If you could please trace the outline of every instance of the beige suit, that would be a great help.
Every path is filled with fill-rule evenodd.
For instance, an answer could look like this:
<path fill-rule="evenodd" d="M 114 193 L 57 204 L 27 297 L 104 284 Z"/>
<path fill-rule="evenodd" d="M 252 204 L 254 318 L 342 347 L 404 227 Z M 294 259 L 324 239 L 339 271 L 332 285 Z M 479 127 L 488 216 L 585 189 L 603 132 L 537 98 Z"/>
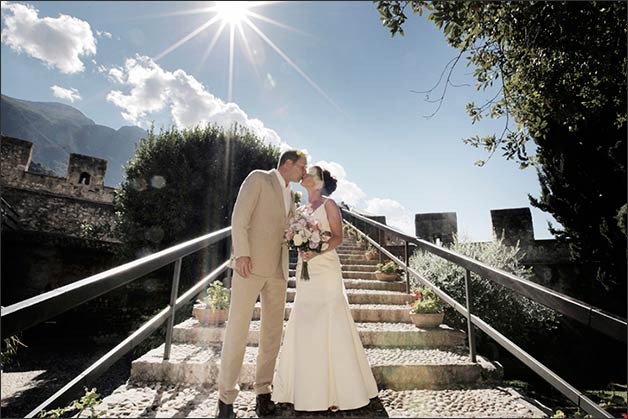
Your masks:
<path fill-rule="evenodd" d="M 289 213 L 286 214 L 283 191 L 274 169 L 269 171 L 256 170 L 250 173 L 241 186 L 232 215 L 233 264 L 237 257 L 250 256 L 252 263 L 252 274 L 244 278 L 234 271 L 231 289 L 231 301 L 229 315 L 223 344 L 219 377 L 219 397 L 224 403 L 232 404 L 240 390 L 237 381 L 242 365 L 250 323 L 257 298 L 260 297 L 262 321 L 254 387 L 257 394 L 270 393 L 273 374 L 281 340 L 283 324 L 288 273 L 288 249 L 283 243 L 283 237 L 289 216 L 295 211 L 294 199 L 291 200 Z"/>

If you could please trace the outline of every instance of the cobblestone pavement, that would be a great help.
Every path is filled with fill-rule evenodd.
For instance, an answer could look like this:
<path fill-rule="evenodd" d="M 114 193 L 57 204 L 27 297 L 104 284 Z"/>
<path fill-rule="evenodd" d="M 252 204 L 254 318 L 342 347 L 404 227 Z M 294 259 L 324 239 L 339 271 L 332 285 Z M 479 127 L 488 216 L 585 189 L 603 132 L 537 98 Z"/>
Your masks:
<path fill-rule="evenodd" d="M 544 413 L 510 388 L 496 387 L 486 388 L 451 390 L 425 390 L 403 391 L 381 390 L 377 398 L 372 399 L 364 408 L 348 411 L 295 412 L 290 404 L 279 404 L 276 417 L 466 417 L 546 417 Z M 106 410 L 106 417 L 214 417 L 216 411 L 217 393 L 215 387 L 187 385 L 166 385 L 158 383 L 144 385 L 128 384 L 120 387 L 105 399 L 99 409 Z M 247 418 L 255 418 L 255 394 L 250 390 L 241 392 L 234 406 L 238 417 Z"/>

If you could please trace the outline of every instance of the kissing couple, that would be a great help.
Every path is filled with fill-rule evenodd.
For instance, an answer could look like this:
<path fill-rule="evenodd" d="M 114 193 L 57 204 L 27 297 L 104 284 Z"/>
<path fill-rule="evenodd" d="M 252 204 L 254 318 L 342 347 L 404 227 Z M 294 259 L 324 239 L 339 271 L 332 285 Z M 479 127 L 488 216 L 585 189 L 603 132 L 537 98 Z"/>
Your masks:
<path fill-rule="evenodd" d="M 351 410 L 366 406 L 379 392 L 354 323 L 343 282 L 340 260 L 335 249 L 343 242 L 342 218 L 336 202 L 328 197 L 335 191 L 337 181 L 328 171 L 318 166 L 307 167 L 307 158 L 303 152 L 289 149 L 281 154 L 277 168 L 269 171 L 253 170 L 241 185 L 232 215 L 233 274 L 230 307 L 223 344 L 218 384 L 219 394 L 217 418 L 236 417 L 232 406 L 239 392 L 238 379 L 242 366 L 252 316 L 258 296 L 261 304 L 261 322 L 254 388 L 256 395 L 256 412 L 259 417 L 274 416 L 276 403 L 291 403 L 297 411 Z M 307 190 L 309 211 L 329 237 L 326 249 L 320 253 L 311 251 L 299 251 L 296 274 L 296 295 L 281 346 L 288 275 L 288 248 L 283 239 L 290 218 L 297 210 L 290 182 L 299 182 Z M 303 262 L 307 262 L 310 281 L 300 280 Z"/>

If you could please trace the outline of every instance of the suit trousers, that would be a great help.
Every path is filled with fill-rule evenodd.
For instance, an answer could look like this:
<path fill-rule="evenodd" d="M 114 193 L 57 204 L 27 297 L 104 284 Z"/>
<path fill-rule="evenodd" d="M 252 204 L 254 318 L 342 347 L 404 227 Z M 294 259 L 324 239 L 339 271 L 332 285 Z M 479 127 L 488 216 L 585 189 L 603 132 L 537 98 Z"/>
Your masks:
<path fill-rule="evenodd" d="M 221 355 L 221 363 L 218 382 L 220 400 L 227 404 L 233 404 L 239 392 L 238 378 L 240 374 L 248 338 L 250 324 L 256 301 L 260 295 L 261 309 L 261 323 L 254 389 L 257 395 L 270 393 L 275 366 L 281 342 L 283 327 L 287 282 L 282 276 L 270 278 L 262 277 L 251 274 L 248 278 L 244 278 L 234 271 L 231 288 L 231 301 Z"/>

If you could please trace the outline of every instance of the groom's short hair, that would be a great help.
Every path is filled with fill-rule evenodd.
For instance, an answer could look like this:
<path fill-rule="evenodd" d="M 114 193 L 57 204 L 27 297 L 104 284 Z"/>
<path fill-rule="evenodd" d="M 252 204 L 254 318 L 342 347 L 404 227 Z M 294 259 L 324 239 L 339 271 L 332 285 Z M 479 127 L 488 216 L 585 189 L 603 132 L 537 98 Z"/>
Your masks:
<path fill-rule="evenodd" d="M 293 163 L 297 161 L 301 158 L 306 158 L 305 153 L 299 150 L 287 150 L 281 154 L 277 167 L 282 167 L 285 163 L 285 162 L 289 160 L 293 162 Z"/>

